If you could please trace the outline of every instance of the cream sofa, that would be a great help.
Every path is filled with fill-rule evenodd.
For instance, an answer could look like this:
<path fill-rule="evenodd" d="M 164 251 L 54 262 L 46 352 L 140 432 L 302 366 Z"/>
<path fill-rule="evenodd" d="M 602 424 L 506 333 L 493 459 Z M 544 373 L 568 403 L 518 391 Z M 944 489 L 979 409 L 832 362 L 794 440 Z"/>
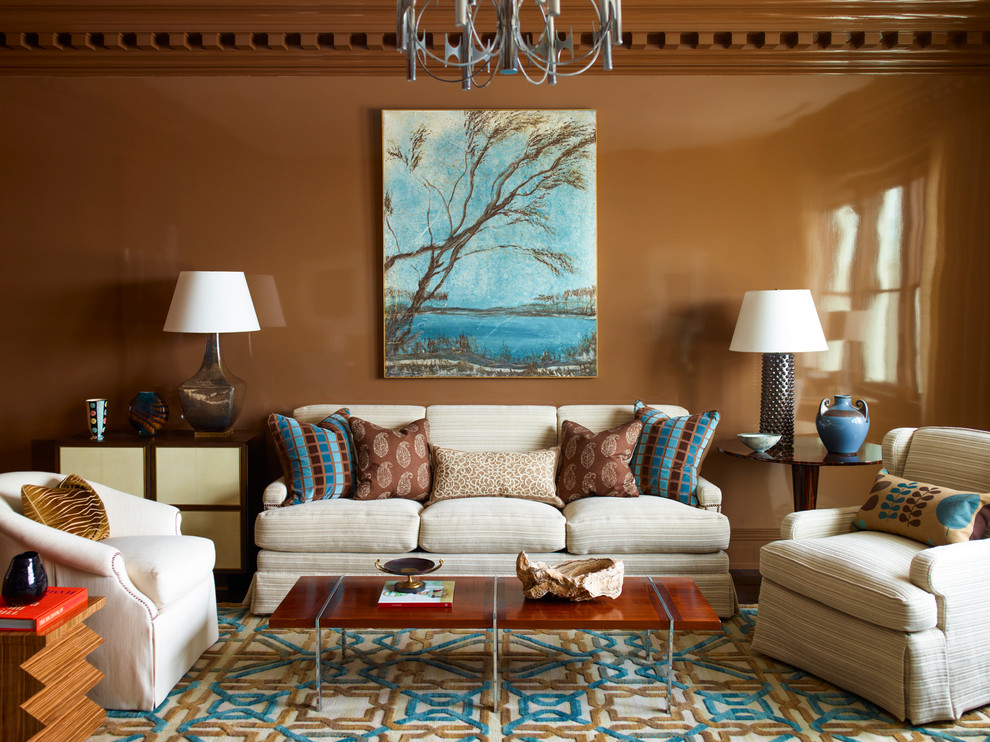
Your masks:
<path fill-rule="evenodd" d="M 517 552 L 526 551 L 532 559 L 554 563 L 575 557 L 612 556 L 623 559 L 627 575 L 679 575 L 692 577 L 720 616 L 729 618 L 736 610 L 736 597 L 725 552 L 730 536 L 729 520 L 720 513 L 721 490 L 702 478 L 697 493 L 699 508 L 661 497 L 645 496 L 634 498 L 592 497 L 570 502 L 562 511 L 545 503 L 502 497 L 474 497 L 442 501 L 429 506 L 407 499 L 370 500 L 336 499 L 279 507 L 288 492 L 282 479 L 273 483 L 264 491 L 264 508 L 255 523 L 255 541 L 259 548 L 258 567 L 248 597 L 253 613 L 270 614 L 301 575 L 377 574 L 374 561 L 412 555 L 445 560 L 439 575 L 514 575 Z M 355 416 L 392 429 L 424 417 L 430 421 L 430 441 L 433 445 L 467 451 L 532 451 L 556 446 L 562 421 L 570 419 L 596 432 L 633 420 L 632 405 L 521 406 L 320 404 L 301 407 L 292 412 L 296 419 L 314 424 L 344 406 Z M 689 414 L 684 408 L 670 405 L 651 405 L 673 416 Z"/>

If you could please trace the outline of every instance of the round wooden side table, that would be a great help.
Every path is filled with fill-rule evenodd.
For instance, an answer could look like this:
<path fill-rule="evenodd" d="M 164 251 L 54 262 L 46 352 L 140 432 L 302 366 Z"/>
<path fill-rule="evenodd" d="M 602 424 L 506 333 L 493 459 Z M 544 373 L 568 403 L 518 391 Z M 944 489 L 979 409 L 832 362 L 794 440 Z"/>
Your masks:
<path fill-rule="evenodd" d="M 856 454 L 850 455 L 829 454 L 818 435 L 810 436 L 795 436 L 793 450 L 771 449 L 765 453 L 755 452 L 738 441 L 727 441 L 717 448 L 721 453 L 746 460 L 774 464 L 787 464 L 791 466 L 794 510 L 810 510 L 816 508 L 819 472 L 822 467 L 877 465 L 882 462 L 882 449 L 880 445 L 868 443 L 863 445 Z"/>

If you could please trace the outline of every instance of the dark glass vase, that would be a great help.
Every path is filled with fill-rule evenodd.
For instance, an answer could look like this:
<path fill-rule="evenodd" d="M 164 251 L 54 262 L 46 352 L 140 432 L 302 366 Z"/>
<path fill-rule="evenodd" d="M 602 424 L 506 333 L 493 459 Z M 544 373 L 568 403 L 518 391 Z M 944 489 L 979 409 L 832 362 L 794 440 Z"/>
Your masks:
<path fill-rule="evenodd" d="M 12 559 L 5 575 L 2 586 L 2 597 L 5 603 L 12 606 L 29 605 L 38 601 L 46 592 L 48 585 L 48 579 L 39 554 L 34 551 L 28 551 L 15 555 Z"/>
<path fill-rule="evenodd" d="M 153 391 L 141 391 L 131 400 L 128 410 L 128 420 L 141 436 L 154 436 L 165 424 L 168 418 L 169 411 L 168 406 L 162 396 Z"/>

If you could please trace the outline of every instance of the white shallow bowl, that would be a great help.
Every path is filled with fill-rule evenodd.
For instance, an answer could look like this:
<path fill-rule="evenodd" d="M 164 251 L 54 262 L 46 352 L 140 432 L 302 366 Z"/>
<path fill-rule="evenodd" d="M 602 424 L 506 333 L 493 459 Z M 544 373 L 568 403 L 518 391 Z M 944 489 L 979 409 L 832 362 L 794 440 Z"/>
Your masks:
<path fill-rule="evenodd" d="M 740 433 L 736 435 L 744 445 L 757 452 L 764 452 L 778 443 L 781 438 L 781 434 L 765 433 Z"/>

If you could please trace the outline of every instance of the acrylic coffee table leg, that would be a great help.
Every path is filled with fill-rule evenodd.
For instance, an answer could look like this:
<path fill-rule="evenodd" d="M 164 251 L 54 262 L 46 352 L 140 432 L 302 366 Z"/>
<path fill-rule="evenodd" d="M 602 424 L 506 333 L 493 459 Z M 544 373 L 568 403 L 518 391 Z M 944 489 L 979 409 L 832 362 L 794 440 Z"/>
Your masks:
<path fill-rule="evenodd" d="M 496 715 L 499 713 L 500 697 L 500 687 L 498 667 L 498 656 L 499 630 L 497 624 L 497 589 L 498 581 L 496 578 L 493 582 L 493 599 L 492 604 L 495 609 L 493 609 L 492 622 L 492 662 L 493 666 L 492 685 L 492 705 L 493 711 Z"/>
<path fill-rule="evenodd" d="M 315 655 L 314 659 L 315 671 L 315 678 L 317 693 L 317 710 L 322 710 L 322 643 L 321 620 L 326 610 L 342 582 L 344 577 L 339 577 L 317 613 L 315 620 L 316 638 Z M 341 630 L 342 636 L 345 632 Z"/>
<path fill-rule="evenodd" d="M 666 684 L 667 688 L 666 697 L 666 703 L 664 711 L 668 714 L 672 714 L 672 689 L 674 652 L 673 651 L 674 625 L 674 620 L 669 608 L 654 580 L 650 577 L 649 581 L 656 596 L 666 615 L 668 623 L 667 626 L 668 630 L 664 671 L 666 678 Z"/>

